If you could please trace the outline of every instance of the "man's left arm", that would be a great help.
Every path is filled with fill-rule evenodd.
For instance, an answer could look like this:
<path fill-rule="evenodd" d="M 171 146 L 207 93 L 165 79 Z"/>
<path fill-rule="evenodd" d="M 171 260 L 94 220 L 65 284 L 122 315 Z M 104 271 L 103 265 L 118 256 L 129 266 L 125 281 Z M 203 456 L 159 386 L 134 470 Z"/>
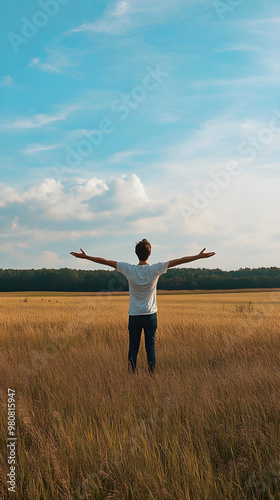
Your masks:
<path fill-rule="evenodd" d="M 81 247 L 81 253 L 71 252 L 69 253 L 72 255 L 78 258 L 89 260 L 102 265 L 106 265 L 115 268 L 117 268 L 117 261 L 110 260 L 102 258 L 96 257 L 92 257 L 87 255 Z"/>

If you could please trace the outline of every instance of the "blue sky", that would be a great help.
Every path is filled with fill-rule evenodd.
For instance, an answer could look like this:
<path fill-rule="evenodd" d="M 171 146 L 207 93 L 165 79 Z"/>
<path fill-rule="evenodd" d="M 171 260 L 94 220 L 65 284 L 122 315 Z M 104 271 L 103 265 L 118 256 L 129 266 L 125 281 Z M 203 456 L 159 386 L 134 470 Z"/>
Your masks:
<path fill-rule="evenodd" d="M 244 267 L 279 266 L 279 146 L 280 142 L 279 57 L 280 9 L 277 1 L 250 1 L 132 0 L 99 1 L 55 0 L 28 1 L 16 0 L 2 4 L 0 88 L 1 92 L 0 267 L 19 268 L 63 267 L 97 269 L 101 266 L 73 258 L 69 253 L 83 248 L 90 255 L 135 263 L 134 244 L 145 236 L 153 245 L 151 263 L 194 254 L 204 247 L 217 253 L 212 259 L 195 262 L 189 266 L 229 269 Z"/>

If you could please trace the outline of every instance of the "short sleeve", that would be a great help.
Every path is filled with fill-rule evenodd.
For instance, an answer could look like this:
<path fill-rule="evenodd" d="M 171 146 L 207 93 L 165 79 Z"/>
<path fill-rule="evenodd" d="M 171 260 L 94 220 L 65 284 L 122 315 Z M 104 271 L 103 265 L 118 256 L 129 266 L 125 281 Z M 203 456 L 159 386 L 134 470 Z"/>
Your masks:
<path fill-rule="evenodd" d="M 123 262 L 117 262 L 117 268 L 116 266 L 117 271 L 121 272 L 126 278 L 128 278 L 130 274 L 130 269 L 131 265 L 127 263 Z"/>
<path fill-rule="evenodd" d="M 166 273 L 169 263 L 169 261 L 165 262 L 161 262 L 154 264 L 151 266 L 156 275 L 160 276 L 161 275 L 165 273 Z"/>

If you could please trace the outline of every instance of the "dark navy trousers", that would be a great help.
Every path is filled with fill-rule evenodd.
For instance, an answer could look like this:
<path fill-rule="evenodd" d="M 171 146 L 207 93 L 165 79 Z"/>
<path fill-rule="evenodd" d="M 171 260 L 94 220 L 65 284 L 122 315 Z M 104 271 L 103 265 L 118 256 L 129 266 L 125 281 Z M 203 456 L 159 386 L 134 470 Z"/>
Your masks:
<path fill-rule="evenodd" d="M 129 348 L 128 355 L 129 367 L 134 373 L 136 369 L 137 356 L 139 349 L 141 337 L 142 330 L 144 329 L 145 341 L 145 346 L 147 357 L 149 373 L 153 373 L 155 370 L 156 359 L 155 356 L 155 335 L 157 327 L 157 313 L 153 313 L 153 314 L 129 316 L 128 328 L 129 330 Z"/>

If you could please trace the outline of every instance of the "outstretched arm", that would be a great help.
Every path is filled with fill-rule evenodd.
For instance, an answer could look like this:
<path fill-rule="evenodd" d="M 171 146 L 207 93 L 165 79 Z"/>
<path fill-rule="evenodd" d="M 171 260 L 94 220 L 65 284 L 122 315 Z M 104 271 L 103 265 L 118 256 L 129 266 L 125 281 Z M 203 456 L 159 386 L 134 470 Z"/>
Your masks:
<path fill-rule="evenodd" d="M 82 253 L 70 252 L 70 254 L 78 258 L 80 258 L 90 260 L 96 263 L 109 266 L 115 268 L 117 267 L 117 261 L 109 260 L 103 258 L 95 257 L 88 256 L 83 250 L 82 248 L 80 249 Z"/>
<path fill-rule="evenodd" d="M 181 259 L 176 259 L 169 261 L 169 263 L 168 268 L 180 265 L 181 264 L 187 263 L 198 259 L 211 257 L 211 256 L 215 255 L 215 252 L 204 253 L 205 249 L 205 247 L 200 253 L 194 256 L 179 258 Z"/>

